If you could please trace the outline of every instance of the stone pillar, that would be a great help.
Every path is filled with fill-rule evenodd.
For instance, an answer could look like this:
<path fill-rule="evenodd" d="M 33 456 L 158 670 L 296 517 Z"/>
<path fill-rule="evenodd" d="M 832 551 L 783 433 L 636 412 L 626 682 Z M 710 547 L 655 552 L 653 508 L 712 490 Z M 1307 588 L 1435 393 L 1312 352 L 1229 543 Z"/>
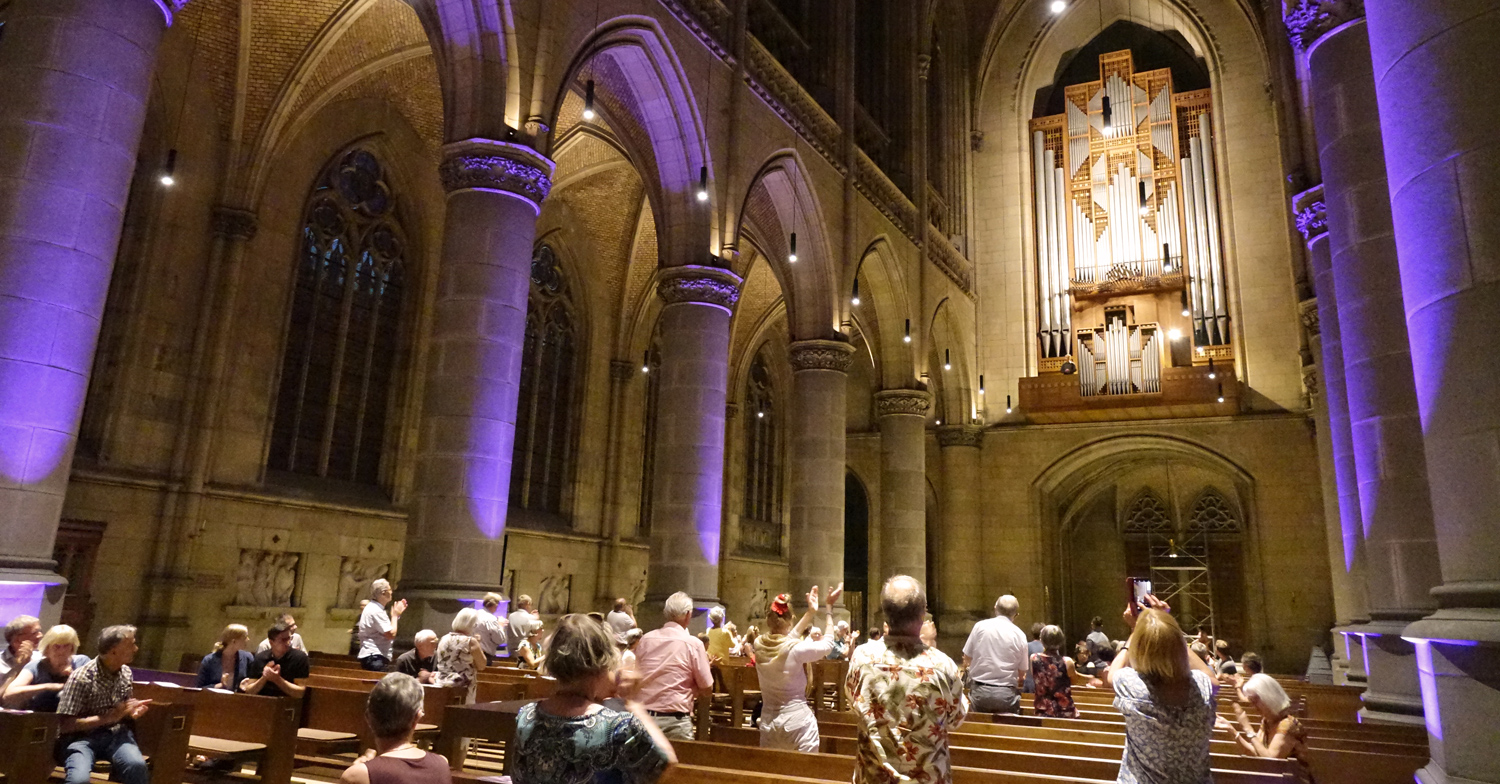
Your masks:
<path fill-rule="evenodd" d="M 677 591 L 689 592 L 700 612 L 719 604 L 718 569 L 722 523 L 730 322 L 742 279 L 725 269 L 687 264 L 662 271 L 657 292 L 665 304 L 659 319 L 661 361 L 658 394 L 658 416 L 650 532 L 650 557 L 645 608 L 638 608 L 644 629 L 651 626 L 645 620 L 659 618 L 664 598 Z M 699 625 L 703 624 L 701 612 L 694 618 Z"/>
<path fill-rule="evenodd" d="M 793 373 L 789 452 L 791 466 L 789 572 L 792 593 L 800 595 L 816 584 L 825 592 L 844 580 L 844 530 L 846 402 L 847 372 L 854 349 L 848 342 L 829 340 L 808 340 L 792 343 L 788 356 Z"/>
<path fill-rule="evenodd" d="M 1400 638 L 1403 628 L 1436 606 L 1428 591 L 1441 582 L 1421 429 L 1412 372 L 1410 347 L 1403 312 L 1403 303 L 1384 159 L 1370 152 L 1383 147 L 1366 26 L 1362 19 L 1333 16 L 1344 23 L 1316 38 L 1307 51 L 1310 92 L 1325 193 L 1330 254 L 1337 296 L 1348 399 L 1366 551 L 1370 624 L 1364 628 L 1370 678 L 1362 718 L 1419 724 L 1423 712 L 1413 644 Z"/>
<path fill-rule="evenodd" d="M 873 609 L 878 608 L 878 587 L 889 577 L 899 574 L 912 576 L 929 588 L 926 567 L 926 510 L 925 421 L 931 406 L 930 393 L 918 390 L 897 389 L 878 392 L 874 397 L 881 438 L 881 451 L 879 563 L 880 572 L 870 584 L 871 598 L 866 602 Z"/>
<path fill-rule="evenodd" d="M 979 507 L 980 453 L 983 429 L 972 425 L 949 425 L 937 428 L 937 438 L 941 451 L 942 468 L 940 490 L 941 519 L 939 523 L 940 541 L 937 561 L 939 573 L 934 575 L 932 592 L 936 599 L 936 615 L 941 647 L 950 653 L 956 652 L 976 622 L 993 614 L 985 611 L 984 586 L 982 578 L 983 554 L 981 544 Z"/>
<path fill-rule="evenodd" d="M 446 146 L 439 174 L 448 194 L 444 236 L 425 384 L 415 490 L 398 595 L 411 600 L 411 620 L 400 627 L 404 639 L 420 628 L 441 629 L 460 608 L 500 585 L 531 260 L 538 210 L 549 189 L 553 163 L 525 146 L 506 142 L 474 139 Z"/>
<path fill-rule="evenodd" d="M 1346 614 L 1353 624 L 1336 628 L 1335 633 L 1343 636 L 1342 647 L 1350 653 L 1349 677 L 1357 681 L 1365 678 L 1361 650 L 1362 638 L 1350 637 L 1369 621 L 1365 600 L 1364 544 L 1357 479 L 1349 414 L 1337 296 L 1334 284 L 1327 229 L 1323 185 L 1295 196 L 1293 204 L 1298 226 L 1307 242 L 1309 273 L 1312 277 L 1316 293 L 1316 312 L 1320 335 L 1318 342 L 1321 353 L 1319 359 L 1337 499 L 1340 562 L 1331 565 L 1331 573 L 1346 575 L 1354 589 L 1348 597 L 1352 603 Z"/>
<path fill-rule="evenodd" d="M 1500 710 L 1500 517 L 1500 356 L 1485 338 L 1500 310 L 1500 225 L 1493 218 L 1500 209 L 1500 159 L 1494 137 L 1500 117 L 1500 88 L 1489 75 L 1500 69 L 1500 0 L 1368 0 L 1368 26 L 1417 397 L 1420 409 L 1443 583 L 1432 591 L 1440 609 L 1408 627 L 1403 636 L 1417 641 L 1417 659 L 1433 760 L 1417 776 L 1427 782 L 1500 782 L 1500 745 L 1494 742 L 1493 718 Z"/>
<path fill-rule="evenodd" d="M 63 580 L 55 571 L 52 552 L 146 112 L 158 47 L 172 8 L 147 0 L 17 0 L 7 9 L 4 41 L 0 46 L 0 510 L 0 616 L 34 614 L 50 625 L 59 617 Z"/>

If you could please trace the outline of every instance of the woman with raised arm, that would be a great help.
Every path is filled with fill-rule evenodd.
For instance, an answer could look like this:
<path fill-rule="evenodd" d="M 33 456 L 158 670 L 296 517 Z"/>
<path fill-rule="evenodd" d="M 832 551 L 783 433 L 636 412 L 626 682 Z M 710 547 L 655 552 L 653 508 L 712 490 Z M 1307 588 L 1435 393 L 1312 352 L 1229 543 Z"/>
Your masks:
<path fill-rule="evenodd" d="M 1254 756 L 1282 759 L 1291 758 L 1301 763 L 1309 781 L 1311 777 L 1306 758 L 1306 730 L 1293 712 L 1291 700 L 1281 685 L 1270 676 L 1258 673 L 1249 677 L 1240 688 L 1242 694 L 1261 716 L 1261 722 L 1258 729 L 1253 726 L 1243 706 L 1237 703 L 1233 706 L 1237 721 L 1233 723 L 1219 718 L 1218 727 L 1236 732 L 1236 742 L 1245 753 Z"/>
<path fill-rule="evenodd" d="M 762 747 L 815 752 L 819 750 L 819 732 L 815 714 L 807 699 L 807 664 L 826 658 L 833 648 L 832 640 L 802 639 L 802 632 L 811 626 L 820 609 L 819 590 L 815 585 L 807 595 L 808 610 L 794 626 L 788 596 L 782 593 L 772 603 L 766 622 L 769 633 L 761 635 L 755 642 L 756 665 L 763 703 L 759 721 Z M 831 607 L 842 594 L 843 587 L 841 583 L 829 592 L 822 609 L 825 627 L 831 628 Z"/>

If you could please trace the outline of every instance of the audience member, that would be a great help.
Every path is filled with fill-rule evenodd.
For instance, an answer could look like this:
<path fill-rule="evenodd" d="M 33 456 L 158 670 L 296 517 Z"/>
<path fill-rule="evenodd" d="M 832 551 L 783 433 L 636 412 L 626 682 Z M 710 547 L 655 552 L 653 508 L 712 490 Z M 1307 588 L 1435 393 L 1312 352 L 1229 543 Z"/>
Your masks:
<path fill-rule="evenodd" d="M 623 671 L 637 672 L 637 661 L 634 649 L 644 633 L 638 628 L 633 628 L 621 634 L 616 634 L 617 646 L 620 650 L 621 663 L 619 668 Z"/>
<path fill-rule="evenodd" d="M 117 625 L 105 628 L 101 633 L 98 645 L 99 655 L 74 669 L 59 694 L 58 712 L 60 719 L 57 755 L 65 770 L 65 783 L 70 784 L 88 784 L 91 780 L 91 770 L 96 759 L 110 759 L 112 778 L 124 784 L 147 784 L 149 777 L 147 765 L 133 735 L 132 723 L 147 711 L 151 700 L 134 700 L 130 663 L 138 650 L 135 626 Z"/>
<path fill-rule="evenodd" d="M 413 637 L 413 648 L 396 657 L 395 670 L 415 678 L 422 684 L 429 684 L 433 682 L 435 667 L 434 659 L 439 641 L 437 634 L 431 630 L 423 629 Z"/>
<path fill-rule="evenodd" d="M 371 691 L 367 702 L 366 720 L 375 738 L 375 749 L 368 751 L 344 772 L 339 784 L 451 784 L 452 780 L 449 764 L 442 756 L 426 752 L 416 746 L 413 740 L 417 725 L 423 717 L 423 687 L 411 676 L 399 672 L 386 675 Z"/>
<path fill-rule="evenodd" d="M 693 612 L 693 600 L 687 593 L 677 592 L 667 598 L 663 610 L 664 623 L 662 627 L 644 634 L 636 647 L 637 668 L 644 684 L 640 692 L 640 702 L 666 737 L 684 740 L 693 740 L 692 708 L 697 695 L 711 693 L 712 675 L 706 650 L 686 629 Z"/>
<path fill-rule="evenodd" d="M 515 608 L 508 617 L 507 637 L 508 641 L 507 655 L 511 657 L 518 657 L 521 643 L 531 637 L 534 631 L 539 630 L 542 625 L 540 616 L 532 612 L 532 599 L 529 595 L 521 594 L 515 599 Z"/>
<path fill-rule="evenodd" d="M 1086 636 L 1084 641 L 1087 646 L 1090 660 L 1094 662 L 1103 661 L 1102 654 L 1103 650 L 1115 647 L 1103 629 L 1104 621 L 1101 616 L 1095 615 L 1091 621 L 1091 630 Z"/>
<path fill-rule="evenodd" d="M 1242 655 L 1235 674 L 1230 680 L 1236 687 L 1240 687 L 1252 676 L 1263 672 L 1262 660 L 1256 653 L 1247 652 Z"/>
<path fill-rule="evenodd" d="M 614 599 L 612 611 L 607 615 L 606 620 L 609 625 L 616 634 L 624 634 L 633 629 L 638 628 L 633 608 L 624 597 Z"/>
<path fill-rule="evenodd" d="M 919 636 L 927 608 L 922 586 L 912 577 L 900 575 L 888 579 L 881 590 L 881 605 L 889 633 L 854 650 L 845 686 L 858 724 L 855 784 L 887 784 L 894 781 L 951 782 L 948 737 L 963 721 L 969 711 L 958 668 L 946 654 L 920 641 Z"/>
<path fill-rule="evenodd" d="M 293 649 L 306 653 L 307 649 L 299 633 L 295 617 L 287 612 L 278 616 L 276 623 L 288 628 L 291 633 L 290 644 Z M 270 639 L 262 639 L 256 650 L 256 654 L 270 649 Z"/>
<path fill-rule="evenodd" d="M 1215 643 L 1211 664 L 1220 675 L 1235 675 L 1237 668 L 1234 659 L 1229 653 L 1229 642 L 1220 638 Z"/>
<path fill-rule="evenodd" d="M 249 667 L 246 679 L 240 685 L 244 692 L 264 696 L 301 698 L 307 688 L 296 682 L 310 677 L 310 659 L 306 652 L 293 647 L 293 627 L 279 621 L 269 628 L 266 637 L 267 647 L 256 655 Z"/>
<path fill-rule="evenodd" d="M 1027 636 L 1013 621 L 1019 611 L 1019 601 L 1008 593 L 995 601 L 995 616 L 975 624 L 963 648 L 964 661 L 974 711 L 1015 714 L 1020 712 L 1020 691 L 1029 668 Z"/>
<path fill-rule="evenodd" d="M 1105 674 L 1105 681 L 1116 691 L 1115 705 L 1125 717 L 1126 744 L 1118 779 L 1123 784 L 1205 784 L 1211 781 L 1209 770 L 1209 749 L 1215 721 L 1215 683 L 1211 670 L 1189 652 L 1181 630 L 1165 603 L 1148 594 L 1139 613 L 1129 604 L 1123 614 L 1126 625 L 1134 628 L 1129 641 L 1115 656 Z"/>
<path fill-rule="evenodd" d="M 486 659 L 486 664 L 493 662 L 503 648 L 508 645 L 507 620 L 499 617 L 496 613 L 503 598 L 499 593 L 489 592 L 483 596 L 475 625 L 475 632 Z"/>
<path fill-rule="evenodd" d="M 56 713 L 61 689 L 73 671 L 88 662 L 88 657 L 77 653 L 81 641 L 71 626 L 59 625 L 50 628 L 40 641 L 39 649 L 41 656 L 27 664 L 3 691 L 3 704 L 8 707 L 39 712 Z"/>
<path fill-rule="evenodd" d="M 630 672 L 619 669 L 613 627 L 575 613 L 560 619 L 545 666 L 547 674 L 558 680 L 554 695 L 522 707 L 517 715 L 514 741 L 515 759 L 509 770 L 514 784 L 575 784 L 579 782 L 625 782 L 647 784 L 655 782 L 676 759 L 669 741 L 635 696 L 640 683 Z M 687 609 L 680 620 L 691 614 L 692 602 L 683 595 Z M 681 608 L 668 599 L 668 615 Z M 612 697 L 623 702 L 616 708 Z"/>
<path fill-rule="evenodd" d="M 854 645 L 859 635 L 859 631 L 851 631 L 848 621 L 840 620 L 835 626 L 831 642 L 833 647 L 827 657 L 830 660 L 847 660 Z"/>
<path fill-rule="evenodd" d="M 804 636 L 808 639 L 817 642 L 822 641 L 824 635 L 821 628 L 814 626 L 807 630 Z"/>
<path fill-rule="evenodd" d="M 4 688 L 28 664 L 41 657 L 37 646 L 43 635 L 40 620 L 32 616 L 20 615 L 10 620 L 5 626 L 3 631 L 5 646 L 0 652 L 0 689 Z"/>
<path fill-rule="evenodd" d="M 832 648 L 832 640 L 799 639 L 799 632 L 812 624 L 820 609 L 818 586 L 814 586 L 806 596 L 808 609 L 794 627 L 788 594 L 780 594 L 771 604 L 766 621 L 769 633 L 761 635 L 755 642 L 757 670 L 763 705 L 758 722 L 761 747 L 812 752 L 819 751 L 819 731 L 813 708 L 807 702 L 807 664 L 827 657 Z M 831 607 L 843 593 L 842 584 L 830 590 L 826 602 L 822 607 L 825 623 L 831 622 Z"/>
<path fill-rule="evenodd" d="M 716 606 L 709 610 L 709 619 L 710 627 L 707 632 L 707 639 L 706 648 L 711 663 L 716 663 L 724 661 L 732 655 L 733 643 L 733 634 L 726 628 L 725 611 L 722 606 Z"/>
<path fill-rule="evenodd" d="M 254 657 L 246 648 L 248 644 L 248 628 L 239 624 L 230 624 L 224 628 L 212 652 L 201 659 L 195 685 L 199 688 L 216 688 L 231 691 L 240 691 L 240 684 L 246 678 L 250 664 Z"/>
<path fill-rule="evenodd" d="M 1208 647 L 1201 642 L 1195 641 L 1189 645 L 1189 649 L 1192 654 L 1210 668 L 1214 668 L 1214 663 Z"/>
<path fill-rule="evenodd" d="M 934 620 L 929 617 L 923 623 L 919 632 L 919 639 L 922 643 L 931 647 L 935 647 L 937 639 L 937 628 Z"/>
<path fill-rule="evenodd" d="M 1076 718 L 1079 714 L 1073 701 L 1071 686 L 1073 678 L 1077 676 L 1074 660 L 1061 654 L 1066 639 L 1061 629 L 1054 625 L 1047 625 L 1037 632 L 1042 651 L 1030 654 L 1029 661 L 1030 675 L 1035 684 L 1033 703 L 1035 715 L 1066 718 Z"/>
<path fill-rule="evenodd" d="M 1040 634 L 1045 625 L 1040 622 L 1034 622 L 1030 628 L 1027 652 L 1028 658 L 1044 651 L 1040 638 Z M 1024 693 L 1035 694 L 1035 686 L 1033 674 L 1028 667 L 1025 680 Z"/>
<path fill-rule="evenodd" d="M 399 619 L 407 606 L 406 599 L 392 604 L 393 592 L 390 582 L 382 578 L 374 581 L 371 587 L 371 599 L 364 607 L 357 627 L 360 646 L 357 656 L 364 670 L 382 672 L 388 669 L 392 660 L 393 642 L 397 634 Z M 389 615 L 385 609 L 390 604 Z"/>
<path fill-rule="evenodd" d="M 467 690 L 465 703 L 473 703 L 477 687 L 477 673 L 486 668 L 486 660 L 477 632 L 480 611 L 468 606 L 457 613 L 451 625 L 451 632 L 443 636 L 438 643 L 434 658 L 435 671 L 432 681 L 435 685 L 446 687 L 461 687 Z"/>
<path fill-rule="evenodd" d="M 1236 718 L 1234 725 L 1222 717 L 1218 721 L 1218 727 L 1235 731 L 1237 744 L 1249 755 L 1281 759 L 1290 758 L 1297 759 L 1307 771 L 1306 748 L 1306 730 L 1293 712 L 1291 700 L 1281 685 L 1268 675 L 1256 674 L 1248 678 L 1240 691 L 1260 715 L 1261 723 L 1258 731 L 1253 727 L 1243 706 L 1236 702 L 1233 707 Z"/>
<path fill-rule="evenodd" d="M 541 650 L 540 641 L 540 636 L 543 628 L 539 621 L 538 624 L 530 628 L 526 637 L 520 641 L 516 649 L 516 656 L 519 660 L 517 665 L 521 668 L 536 670 L 540 669 L 544 656 Z"/>

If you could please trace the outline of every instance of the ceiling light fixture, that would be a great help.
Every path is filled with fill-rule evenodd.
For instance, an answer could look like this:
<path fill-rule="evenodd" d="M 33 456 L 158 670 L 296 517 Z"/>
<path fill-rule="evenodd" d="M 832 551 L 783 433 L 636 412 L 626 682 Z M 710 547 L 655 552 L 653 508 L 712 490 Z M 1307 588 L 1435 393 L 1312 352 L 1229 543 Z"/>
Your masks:
<path fill-rule="evenodd" d="M 788 263 L 795 263 L 798 261 L 797 246 L 797 235 L 795 231 L 790 233 L 790 251 L 788 257 Z"/>
<path fill-rule="evenodd" d="M 698 188 L 696 195 L 697 200 L 701 202 L 707 202 L 709 197 L 708 186 L 708 167 L 703 165 L 700 169 L 700 174 Z"/>
<path fill-rule="evenodd" d="M 177 156 L 177 149 L 169 149 L 167 156 L 165 166 L 160 177 L 160 183 L 166 187 L 171 187 L 175 185 L 175 171 Z"/>
<path fill-rule="evenodd" d="M 859 290 L 859 281 L 856 275 L 853 282 L 853 288 L 851 300 L 851 304 L 856 307 L 861 304 L 861 300 Z"/>
<path fill-rule="evenodd" d="M 591 79 L 586 82 L 584 106 L 582 116 L 585 121 L 592 121 L 596 118 L 595 107 L 595 82 Z"/>

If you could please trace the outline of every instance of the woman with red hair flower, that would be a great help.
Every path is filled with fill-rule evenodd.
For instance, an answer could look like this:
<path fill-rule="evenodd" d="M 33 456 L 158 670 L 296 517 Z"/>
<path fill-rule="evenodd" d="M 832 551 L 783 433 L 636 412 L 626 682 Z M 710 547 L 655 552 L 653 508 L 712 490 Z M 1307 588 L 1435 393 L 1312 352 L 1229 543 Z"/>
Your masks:
<path fill-rule="evenodd" d="M 793 626 L 788 594 L 781 594 L 772 603 L 765 625 L 769 632 L 755 639 L 755 658 L 763 704 L 759 725 L 762 747 L 815 752 L 819 750 L 819 732 L 814 712 L 806 697 L 807 685 L 806 664 L 826 658 L 832 649 L 832 640 L 828 638 L 816 641 L 802 638 L 802 632 L 812 624 L 820 606 L 818 586 L 814 586 L 807 595 L 808 610 Z M 843 587 L 841 582 L 838 587 L 830 590 L 823 606 L 824 628 L 831 628 L 831 607 L 842 594 Z"/>

